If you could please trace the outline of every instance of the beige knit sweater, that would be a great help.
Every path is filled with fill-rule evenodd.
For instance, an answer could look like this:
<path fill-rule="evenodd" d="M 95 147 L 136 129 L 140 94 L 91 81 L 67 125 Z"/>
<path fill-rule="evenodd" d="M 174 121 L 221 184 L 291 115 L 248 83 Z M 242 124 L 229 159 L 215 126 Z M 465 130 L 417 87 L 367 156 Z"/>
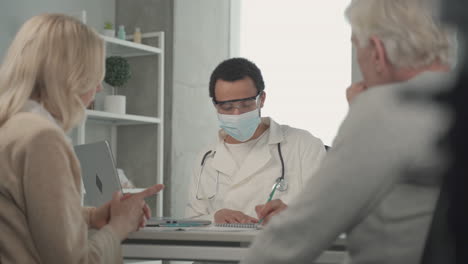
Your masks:
<path fill-rule="evenodd" d="M 118 263 L 122 262 L 120 242 L 116 234 L 108 227 L 103 228 L 90 237 L 88 236 L 89 220 L 89 209 L 81 207 L 81 180 L 80 167 L 71 145 L 67 140 L 63 130 L 51 121 L 37 113 L 24 112 L 17 114 L 0 127 L 0 264 L 21 263 Z"/>

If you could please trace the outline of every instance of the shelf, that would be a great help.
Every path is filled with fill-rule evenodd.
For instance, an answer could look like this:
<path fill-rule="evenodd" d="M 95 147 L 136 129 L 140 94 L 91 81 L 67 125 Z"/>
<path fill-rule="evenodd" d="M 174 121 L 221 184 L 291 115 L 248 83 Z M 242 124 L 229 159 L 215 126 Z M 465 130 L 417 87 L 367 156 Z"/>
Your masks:
<path fill-rule="evenodd" d="M 144 56 L 160 54 L 162 51 L 161 49 L 152 46 L 136 43 L 129 41 L 107 36 L 101 35 L 101 37 L 105 40 L 107 49 L 107 56 L 114 56 L 129 57 Z"/>
<path fill-rule="evenodd" d="M 86 110 L 86 119 L 71 134 L 73 144 L 78 145 L 105 140 L 109 141 L 117 166 L 128 172 L 136 182 L 145 182 L 151 185 L 164 182 L 164 158 L 165 142 L 164 134 L 165 98 L 164 94 L 165 46 L 165 35 L 163 31 L 141 33 L 141 37 L 145 44 L 136 43 L 132 41 L 133 34 L 126 36 L 126 40 L 100 35 L 106 47 L 105 56 L 118 56 L 131 58 L 130 63 L 151 69 L 142 71 L 140 80 L 136 80 L 139 90 L 138 94 L 128 94 L 126 99 L 128 103 L 137 108 L 128 114 L 119 114 L 103 111 L 105 103 L 105 96 L 112 93 L 104 93 L 98 96 L 95 105 L 100 110 Z M 150 199 L 152 208 L 157 216 L 163 216 L 163 195 L 158 195 L 155 199 Z M 123 192 L 134 193 L 144 189 L 124 189 Z"/>
<path fill-rule="evenodd" d="M 136 115 L 122 114 L 118 114 L 101 111 L 91 110 L 86 110 L 87 116 L 87 120 L 97 122 L 110 123 L 118 126 L 123 125 L 137 125 L 158 124 L 162 123 L 160 118 Z"/>

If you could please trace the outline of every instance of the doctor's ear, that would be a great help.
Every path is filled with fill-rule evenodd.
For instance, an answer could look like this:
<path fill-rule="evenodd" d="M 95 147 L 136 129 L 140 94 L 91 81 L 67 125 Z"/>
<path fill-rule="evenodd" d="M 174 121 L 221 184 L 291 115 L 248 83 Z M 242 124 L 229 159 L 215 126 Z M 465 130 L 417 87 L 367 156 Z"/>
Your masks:
<path fill-rule="evenodd" d="M 266 97 L 266 94 L 263 90 L 262 93 L 260 96 L 260 108 L 263 108 Z"/>

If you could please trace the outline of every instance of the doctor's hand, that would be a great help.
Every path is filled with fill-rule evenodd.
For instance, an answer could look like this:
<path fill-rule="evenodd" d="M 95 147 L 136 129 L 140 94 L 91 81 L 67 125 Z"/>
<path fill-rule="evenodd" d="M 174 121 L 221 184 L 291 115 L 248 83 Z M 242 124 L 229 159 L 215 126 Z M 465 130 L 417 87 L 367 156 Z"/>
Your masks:
<path fill-rule="evenodd" d="M 125 239 L 130 232 L 136 231 L 145 224 L 146 220 L 150 217 L 150 213 L 144 200 L 146 198 L 156 194 L 164 188 L 164 185 L 160 184 L 154 185 L 141 192 L 124 196 L 119 192 L 114 193 L 112 201 L 110 203 L 110 216 L 109 225 L 111 228 L 118 236 L 121 240 Z"/>
<path fill-rule="evenodd" d="M 232 210 L 228 209 L 220 209 L 215 213 L 214 218 L 214 222 L 217 223 L 257 223 L 258 219 L 249 216 L 239 211 Z"/>
<path fill-rule="evenodd" d="M 359 94 L 366 90 L 368 88 L 366 84 L 365 83 L 361 81 L 361 82 L 354 83 L 349 87 L 347 88 L 346 93 L 346 97 L 349 105 L 350 104 L 351 104 L 353 99 Z"/>
<path fill-rule="evenodd" d="M 255 210 L 259 219 L 263 219 L 262 224 L 266 225 L 271 219 L 273 216 L 277 214 L 286 209 L 287 209 L 288 206 L 279 199 L 275 199 L 265 204 L 255 206 Z"/>

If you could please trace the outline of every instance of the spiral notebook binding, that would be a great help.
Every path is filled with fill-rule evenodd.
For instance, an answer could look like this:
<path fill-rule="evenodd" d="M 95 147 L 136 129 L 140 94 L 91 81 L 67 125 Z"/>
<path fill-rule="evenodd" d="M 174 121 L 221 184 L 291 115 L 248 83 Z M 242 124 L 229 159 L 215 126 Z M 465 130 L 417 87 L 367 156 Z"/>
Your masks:
<path fill-rule="evenodd" d="M 224 223 L 222 224 L 218 223 L 213 224 L 218 227 L 225 227 L 242 228 L 258 228 L 258 224 L 252 223 L 243 223 L 245 224 L 239 223 Z"/>

